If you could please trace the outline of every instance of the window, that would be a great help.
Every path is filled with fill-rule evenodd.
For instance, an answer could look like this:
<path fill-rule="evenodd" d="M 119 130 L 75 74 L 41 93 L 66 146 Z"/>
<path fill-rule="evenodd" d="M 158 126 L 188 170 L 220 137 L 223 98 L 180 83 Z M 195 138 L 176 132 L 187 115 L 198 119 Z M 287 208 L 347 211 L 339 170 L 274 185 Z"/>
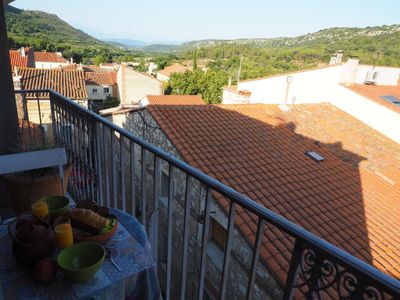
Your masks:
<path fill-rule="evenodd" d="M 105 87 L 104 90 L 104 91 L 105 94 L 109 94 L 110 92 L 110 88 L 109 87 Z"/>
<path fill-rule="evenodd" d="M 98 92 L 97 88 L 93 88 L 92 91 L 93 94 L 97 94 Z"/>

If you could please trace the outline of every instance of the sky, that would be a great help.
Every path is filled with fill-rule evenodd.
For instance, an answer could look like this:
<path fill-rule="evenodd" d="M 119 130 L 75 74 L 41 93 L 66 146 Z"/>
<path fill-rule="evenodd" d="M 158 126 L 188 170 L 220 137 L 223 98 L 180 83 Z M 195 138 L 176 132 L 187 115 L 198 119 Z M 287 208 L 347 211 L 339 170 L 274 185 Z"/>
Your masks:
<path fill-rule="evenodd" d="M 312 32 L 331 27 L 364 27 L 368 26 L 400 24 L 400 0 L 330 0 L 288 0 L 284 1 L 276 0 L 200 0 L 196 1 L 186 0 L 115 0 L 111 1 L 99 0 L 16 0 L 11 4 L 22 9 L 39 10 L 55 14 L 72 25 L 100 39 L 119 38 L 140 40 L 153 43 L 180 43 L 186 41 L 206 39 L 262 38 L 285 36 L 295 36 Z"/>

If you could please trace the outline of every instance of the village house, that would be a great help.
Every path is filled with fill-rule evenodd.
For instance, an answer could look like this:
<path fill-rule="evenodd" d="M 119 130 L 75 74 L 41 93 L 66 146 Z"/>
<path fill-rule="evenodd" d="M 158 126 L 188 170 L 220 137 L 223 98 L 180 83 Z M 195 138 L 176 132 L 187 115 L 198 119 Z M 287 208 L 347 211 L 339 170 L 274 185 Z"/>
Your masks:
<path fill-rule="evenodd" d="M 175 63 L 157 72 L 157 79 L 163 82 L 167 82 L 170 78 L 172 74 L 177 73 L 183 73 L 187 71 L 191 71 L 192 69 L 193 68 L 189 67 L 183 65 L 179 63 Z"/>
<path fill-rule="evenodd" d="M 400 226 L 398 215 L 400 211 L 396 201 L 400 196 L 400 145 L 330 103 L 302 104 L 293 106 L 290 111 L 285 111 L 273 104 L 199 105 L 198 101 L 188 97 L 186 101 L 169 96 L 154 97 L 149 96 L 142 101 L 147 105 L 128 111 L 121 111 L 108 115 L 109 119 L 158 147 L 183 160 L 242 193 L 266 207 L 396 278 L 400 278 L 400 250 L 397 232 L 389 229 Z M 257 275 L 254 299 L 274 299 L 280 296 L 280 287 L 285 281 L 291 253 L 292 241 L 273 228 L 267 227 L 260 255 L 263 263 Z M 233 249 L 232 275 L 234 284 L 228 287 L 227 297 L 240 296 L 247 282 L 251 256 L 251 245 L 255 243 L 256 222 L 252 215 L 241 210 L 235 226 L 235 242 Z M 221 195 L 213 194 L 213 201 L 210 233 L 211 241 L 208 246 L 208 271 L 206 277 L 206 292 L 212 297 L 218 297 L 218 277 L 222 269 L 223 251 L 226 239 L 228 203 Z M 176 228 L 180 228 L 184 206 L 178 199 L 175 218 Z M 162 187 L 168 183 L 169 169 L 162 169 Z M 192 208 L 201 220 L 201 203 Z M 195 229 L 192 233 L 194 250 L 197 238 Z M 175 190 L 179 191 L 181 180 L 177 180 Z M 179 251 L 181 245 L 174 245 L 174 251 Z M 165 249 L 159 249 L 161 258 Z"/>
<path fill-rule="evenodd" d="M 13 72 L 15 71 L 15 67 L 22 68 L 34 68 L 35 66 L 34 48 L 32 47 L 21 47 L 20 49 L 16 50 L 11 50 L 9 51 L 11 67 Z"/>
<path fill-rule="evenodd" d="M 53 53 L 54 52 L 40 51 L 36 51 L 34 52 L 35 64 L 35 68 L 42 69 L 51 69 L 63 67 L 68 65 L 70 62 L 62 57 L 62 53 L 61 52 L 57 52 Z"/>
<path fill-rule="evenodd" d="M 126 63 L 122 63 L 118 70 L 117 76 L 118 96 L 122 105 L 129 105 L 136 104 L 144 97 L 149 94 L 156 95 L 163 95 L 163 83 L 152 76 L 148 74 L 139 72 L 130 67 Z"/>
<path fill-rule="evenodd" d="M 89 99 L 97 101 L 98 100 L 105 100 L 109 97 L 118 98 L 117 77 L 117 73 L 113 71 L 108 72 L 85 72 L 85 82 L 88 95 Z"/>
<path fill-rule="evenodd" d="M 360 65 L 358 59 L 349 59 L 345 64 L 341 63 L 319 68 L 260 78 L 240 81 L 237 86 L 228 86 L 223 88 L 223 104 L 255 103 L 272 104 L 279 104 L 282 109 L 288 109 L 295 104 L 316 103 L 329 103 L 360 120 L 369 126 L 397 142 L 400 143 L 399 113 L 396 101 L 400 103 L 399 88 L 400 68 L 363 65 Z"/>
<path fill-rule="evenodd" d="M 13 78 L 15 90 L 34 90 L 51 89 L 75 101 L 84 107 L 88 108 L 88 96 L 85 84 L 85 79 L 83 71 L 79 70 L 47 69 L 27 68 L 17 68 Z M 19 105 L 26 105 L 20 102 L 26 102 L 27 107 L 31 122 L 38 123 L 51 123 L 51 110 L 49 100 L 45 94 L 39 93 L 28 93 L 24 99 L 19 99 Z M 39 116 L 38 101 L 40 101 L 40 114 Z"/>

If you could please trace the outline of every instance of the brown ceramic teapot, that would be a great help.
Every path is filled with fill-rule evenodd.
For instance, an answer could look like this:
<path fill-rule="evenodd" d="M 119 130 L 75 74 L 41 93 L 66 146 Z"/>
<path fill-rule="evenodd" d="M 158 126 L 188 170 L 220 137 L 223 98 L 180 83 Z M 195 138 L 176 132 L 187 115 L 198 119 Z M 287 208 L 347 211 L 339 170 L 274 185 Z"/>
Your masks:
<path fill-rule="evenodd" d="M 13 239 L 13 254 L 17 261 L 22 265 L 26 267 L 31 267 L 43 258 L 51 256 L 54 250 L 54 235 L 49 223 L 39 218 L 29 211 L 19 216 L 14 223 L 9 224 L 9 233 Z"/>

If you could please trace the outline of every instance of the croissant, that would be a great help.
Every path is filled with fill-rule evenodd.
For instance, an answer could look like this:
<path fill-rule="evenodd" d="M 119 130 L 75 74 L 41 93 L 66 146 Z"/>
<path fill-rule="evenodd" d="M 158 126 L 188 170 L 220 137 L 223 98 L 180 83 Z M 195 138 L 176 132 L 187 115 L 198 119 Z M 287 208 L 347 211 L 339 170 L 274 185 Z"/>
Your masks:
<path fill-rule="evenodd" d="M 80 208 L 76 208 L 69 211 L 68 215 L 71 220 L 72 226 L 76 227 L 83 230 L 91 233 L 98 234 L 104 227 L 108 225 L 109 220 L 103 217 L 91 210 L 87 209 Z"/>

